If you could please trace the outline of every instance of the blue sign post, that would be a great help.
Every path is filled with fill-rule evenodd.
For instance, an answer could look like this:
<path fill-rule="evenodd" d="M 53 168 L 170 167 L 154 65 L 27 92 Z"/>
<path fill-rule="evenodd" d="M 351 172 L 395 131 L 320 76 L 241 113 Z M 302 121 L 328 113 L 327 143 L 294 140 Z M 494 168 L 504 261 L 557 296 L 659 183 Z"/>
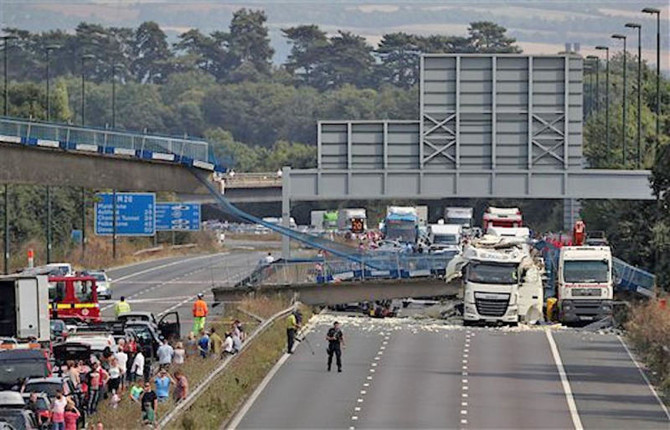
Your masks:
<path fill-rule="evenodd" d="M 155 216 L 156 205 L 154 193 L 116 193 L 116 210 L 117 214 L 116 231 L 116 236 L 154 236 L 156 231 Z M 111 236 L 113 232 L 113 194 L 109 193 L 101 193 L 97 195 L 98 199 L 95 205 L 95 235 Z"/>
<path fill-rule="evenodd" d="M 162 202 L 156 204 L 156 231 L 199 231 L 201 226 L 201 206 L 197 203 L 182 203 Z"/>

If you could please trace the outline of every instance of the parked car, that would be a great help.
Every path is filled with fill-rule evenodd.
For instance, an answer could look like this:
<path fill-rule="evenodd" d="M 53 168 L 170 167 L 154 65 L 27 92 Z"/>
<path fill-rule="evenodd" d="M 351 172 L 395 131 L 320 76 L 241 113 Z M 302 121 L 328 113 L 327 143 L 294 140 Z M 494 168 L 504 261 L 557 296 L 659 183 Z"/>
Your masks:
<path fill-rule="evenodd" d="M 112 279 L 108 277 L 104 270 L 97 271 L 86 271 L 82 272 L 82 275 L 94 277 L 96 279 L 97 293 L 99 299 L 112 299 Z"/>
<path fill-rule="evenodd" d="M 57 319 L 50 320 L 51 342 L 60 342 L 64 340 L 68 336 L 69 332 L 66 324 L 63 320 Z"/>
<path fill-rule="evenodd" d="M 21 382 L 29 378 L 42 377 L 47 377 L 51 375 L 51 365 L 46 351 L 35 349 L 14 349 L 10 350 L 0 351 L 0 389 L 10 389 L 21 384 Z"/>
<path fill-rule="evenodd" d="M 6 409 L 0 409 L 0 421 L 8 423 L 14 430 L 36 430 L 38 427 L 36 418 L 32 412 L 26 409 L 18 409 L 8 408 Z"/>
<path fill-rule="evenodd" d="M 0 391 L 0 408 L 15 408 L 22 409 L 25 405 L 23 398 L 19 392 L 13 391 Z"/>
<path fill-rule="evenodd" d="M 168 339 L 176 339 L 180 337 L 180 331 L 181 327 L 180 322 L 180 318 L 178 312 L 171 312 L 164 315 L 159 319 L 157 320 L 152 312 L 129 312 L 119 315 L 117 320 L 119 323 L 123 323 L 123 329 L 124 327 L 138 323 L 146 323 L 152 325 L 155 331 L 161 336 Z M 121 326 L 115 331 L 121 332 Z"/>
<path fill-rule="evenodd" d="M 93 353 L 103 353 L 108 347 L 111 352 L 116 352 L 117 348 L 116 342 L 111 332 L 94 331 L 92 332 L 79 331 L 67 337 L 64 343 L 76 343 L 89 345 Z"/>
<path fill-rule="evenodd" d="M 39 417 L 36 418 L 41 418 L 41 423 L 46 423 L 50 420 L 51 414 L 51 402 L 49 398 L 46 393 L 37 393 L 36 395 L 37 399 L 36 404 Z M 28 405 L 30 398 L 32 393 L 28 392 L 23 392 L 22 396 L 26 406 Z"/>
<path fill-rule="evenodd" d="M 49 377 L 45 378 L 32 378 L 26 381 L 23 390 L 24 393 L 45 393 L 49 399 L 52 400 L 56 397 L 57 392 L 60 391 L 65 394 L 71 393 L 74 391 L 74 387 L 69 377 Z"/>

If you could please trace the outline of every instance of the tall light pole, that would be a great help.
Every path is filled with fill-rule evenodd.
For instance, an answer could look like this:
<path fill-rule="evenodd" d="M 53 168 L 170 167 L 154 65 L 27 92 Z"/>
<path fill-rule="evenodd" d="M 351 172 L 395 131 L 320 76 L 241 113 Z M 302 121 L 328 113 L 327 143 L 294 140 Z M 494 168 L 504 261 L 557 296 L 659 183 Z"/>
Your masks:
<path fill-rule="evenodd" d="M 51 188 L 48 184 L 46 187 L 46 207 L 47 211 L 46 230 L 46 260 L 47 264 L 51 263 L 52 237 L 52 215 L 51 192 Z M 45 47 L 46 59 L 46 120 L 49 121 L 50 119 L 51 108 L 50 103 L 50 52 L 59 48 L 59 45 L 49 45 Z"/>
<path fill-rule="evenodd" d="M 637 148 L 636 165 L 638 169 L 641 167 L 641 67 L 642 63 L 641 52 L 641 31 L 642 25 L 635 23 L 626 23 L 624 27 L 631 28 L 636 28 L 638 31 L 638 54 L 637 89 Z"/>
<path fill-rule="evenodd" d="M 627 108 L 626 99 L 626 95 L 627 91 L 626 86 L 626 62 L 627 53 L 626 46 L 626 41 L 627 37 L 625 35 L 617 34 L 610 36 L 615 39 L 623 40 L 623 98 L 622 121 L 622 159 L 623 167 L 626 168 L 626 112 Z"/>
<path fill-rule="evenodd" d="M 641 10 L 644 13 L 651 14 L 655 14 L 657 18 L 657 26 L 656 49 L 656 146 L 660 138 L 660 117 L 661 113 L 660 90 L 660 18 L 661 13 L 660 9 L 648 7 Z"/>
<path fill-rule="evenodd" d="M 598 57 L 594 55 L 590 55 L 585 58 L 592 60 L 595 64 L 595 108 L 597 112 L 599 109 L 599 57 Z"/>
<path fill-rule="evenodd" d="M 595 49 L 598 50 L 606 50 L 606 72 L 605 95 L 605 113 L 606 139 L 606 143 L 607 151 L 606 160 L 609 161 L 611 148 L 610 143 L 610 136 L 609 113 L 609 93 L 610 89 L 609 82 L 609 47 L 605 46 L 596 46 Z"/>
<path fill-rule="evenodd" d="M 8 184 L 4 184 L 4 250 L 3 254 L 4 266 L 4 274 L 9 274 L 10 237 L 9 232 L 9 189 Z M 17 39 L 17 37 L 12 35 L 5 35 L 0 37 L 3 41 L 3 61 L 4 89 L 3 93 L 4 105 L 3 115 L 8 117 L 8 53 L 9 41 Z"/>
<path fill-rule="evenodd" d="M 92 59 L 96 58 L 90 54 L 85 54 L 87 55 L 82 55 L 81 60 L 81 125 L 85 127 L 85 75 L 86 77 L 85 68 L 85 64 L 86 60 Z"/>
<path fill-rule="evenodd" d="M 3 69 L 4 81 L 4 89 L 3 93 L 4 97 L 4 116 L 8 116 L 8 105 L 9 107 L 8 98 L 8 50 L 9 46 L 8 42 L 12 40 L 16 40 L 18 37 L 11 35 L 5 35 L 0 37 L 3 41 L 3 55 L 4 65 Z"/>
<path fill-rule="evenodd" d="M 111 124 L 112 128 L 116 128 L 116 90 L 117 72 L 117 68 L 123 67 L 123 64 L 117 63 L 112 64 L 112 119 Z"/>

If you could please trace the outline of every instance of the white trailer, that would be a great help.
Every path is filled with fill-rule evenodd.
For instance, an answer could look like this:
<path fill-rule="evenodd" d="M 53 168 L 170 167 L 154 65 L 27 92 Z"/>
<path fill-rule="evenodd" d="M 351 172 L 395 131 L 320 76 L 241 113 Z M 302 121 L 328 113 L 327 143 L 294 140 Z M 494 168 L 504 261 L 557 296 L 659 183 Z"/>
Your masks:
<path fill-rule="evenodd" d="M 0 337 L 14 338 L 20 340 L 30 340 L 34 339 L 41 342 L 50 341 L 49 296 L 49 286 L 47 276 L 42 275 L 32 276 L 19 276 L 0 276 L 0 294 L 2 298 L 0 302 Z"/>
<path fill-rule="evenodd" d="M 474 212 L 473 208 L 461 207 L 447 207 L 444 214 L 445 224 L 458 224 L 462 226 L 467 229 L 471 228 L 473 223 L 473 216 Z"/>

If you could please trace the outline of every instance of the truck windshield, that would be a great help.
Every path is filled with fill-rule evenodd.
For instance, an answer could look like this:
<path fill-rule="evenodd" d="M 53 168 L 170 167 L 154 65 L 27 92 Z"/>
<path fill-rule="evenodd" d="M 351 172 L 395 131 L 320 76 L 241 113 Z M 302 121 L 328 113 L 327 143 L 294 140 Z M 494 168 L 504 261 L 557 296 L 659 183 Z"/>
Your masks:
<path fill-rule="evenodd" d="M 609 265 L 607 261 L 600 260 L 594 261 L 585 260 L 583 261 L 564 261 L 563 278 L 566 283 L 607 283 L 609 280 Z"/>
<path fill-rule="evenodd" d="M 403 223 L 399 223 L 396 222 L 387 224 L 386 231 L 386 240 L 393 240 L 405 243 L 416 243 L 417 229 L 413 222 Z"/>
<path fill-rule="evenodd" d="M 447 220 L 446 224 L 461 225 L 470 227 L 471 218 L 465 218 L 449 217 Z"/>
<path fill-rule="evenodd" d="M 433 239 L 433 243 L 436 244 L 458 244 L 458 237 L 455 235 L 435 235 Z"/>
<path fill-rule="evenodd" d="M 517 268 L 515 264 L 498 264 L 486 262 L 470 262 L 468 269 L 467 281 L 485 284 L 495 284 L 512 285 L 517 283 L 517 275 L 516 270 Z"/>

